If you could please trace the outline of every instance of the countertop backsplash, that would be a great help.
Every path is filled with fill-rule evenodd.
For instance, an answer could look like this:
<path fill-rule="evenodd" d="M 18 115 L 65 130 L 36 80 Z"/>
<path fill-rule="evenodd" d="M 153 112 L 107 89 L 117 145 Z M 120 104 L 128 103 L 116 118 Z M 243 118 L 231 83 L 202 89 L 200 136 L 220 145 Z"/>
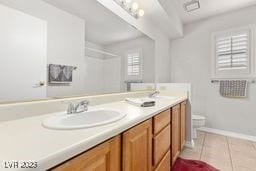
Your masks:
<path fill-rule="evenodd" d="M 128 97 L 141 97 L 146 96 L 148 95 L 150 91 L 141 91 L 139 92 L 131 92 L 121 93 L 109 94 L 90 96 L 86 96 L 70 98 L 59 99 L 47 100 L 39 101 L 23 102 L 19 103 L 1 104 L 0 107 L 0 122 L 13 120 L 18 119 L 46 114 L 58 112 L 67 110 L 67 104 L 63 103 L 63 101 L 68 101 L 73 102 L 75 103 L 86 99 L 90 101 L 91 106 L 123 100 Z"/>

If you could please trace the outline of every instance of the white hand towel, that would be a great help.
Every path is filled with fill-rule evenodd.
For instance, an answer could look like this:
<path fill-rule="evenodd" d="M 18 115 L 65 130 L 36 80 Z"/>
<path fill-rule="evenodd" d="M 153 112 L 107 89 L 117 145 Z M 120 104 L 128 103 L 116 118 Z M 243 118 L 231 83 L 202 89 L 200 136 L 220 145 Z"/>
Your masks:
<path fill-rule="evenodd" d="M 224 97 L 246 97 L 247 95 L 247 80 L 221 80 L 220 83 L 220 94 Z"/>
<path fill-rule="evenodd" d="M 153 106 L 155 105 L 155 101 L 147 98 L 126 98 L 125 101 L 131 104 L 142 107 L 148 107 Z"/>

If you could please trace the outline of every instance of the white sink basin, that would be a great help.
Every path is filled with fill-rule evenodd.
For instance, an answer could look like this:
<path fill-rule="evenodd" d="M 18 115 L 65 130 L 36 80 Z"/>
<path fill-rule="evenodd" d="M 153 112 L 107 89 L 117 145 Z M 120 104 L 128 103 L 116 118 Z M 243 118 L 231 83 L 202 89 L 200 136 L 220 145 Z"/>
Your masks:
<path fill-rule="evenodd" d="M 124 114 L 116 110 L 108 109 L 98 109 L 96 110 L 90 110 L 82 113 L 72 114 L 60 114 L 52 116 L 43 121 L 42 124 L 45 127 L 51 129 L 67 129 L 65 130 L 74 129 L 89 128 L 103 125 L 118 121 L 126 116 L 126 114 Z"/>

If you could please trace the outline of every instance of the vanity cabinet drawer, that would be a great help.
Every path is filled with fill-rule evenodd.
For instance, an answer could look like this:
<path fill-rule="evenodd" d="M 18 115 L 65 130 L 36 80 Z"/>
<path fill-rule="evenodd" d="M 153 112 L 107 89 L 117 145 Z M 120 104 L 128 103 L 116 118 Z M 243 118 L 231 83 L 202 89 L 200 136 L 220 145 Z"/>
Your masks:
<path fill-rule="evenodd" d="M 165 127 L 169 124 L 170 124 L 171 120 L 170 109 L 169 109 L 165 111 L 164 111 L 159 114 L 155 116 L 154 115 L 153 122 L 153 134 L 156 135 L 158 133 Z"/>
<path fill-rule="evenodd" d="M 171 129 L 170 124 L 156 136 L 153 139 L 153 165 L 156 166 L 164 156 L 170 148 L 171 142 L 171 133 L 170 135 Z"/>
<path fill-rule="evenodd" d="M 170 171 L 171 169 L 171 154 L 170 150 L 169 150 L 159 164 L 156 168 L 155 171 Z"/>

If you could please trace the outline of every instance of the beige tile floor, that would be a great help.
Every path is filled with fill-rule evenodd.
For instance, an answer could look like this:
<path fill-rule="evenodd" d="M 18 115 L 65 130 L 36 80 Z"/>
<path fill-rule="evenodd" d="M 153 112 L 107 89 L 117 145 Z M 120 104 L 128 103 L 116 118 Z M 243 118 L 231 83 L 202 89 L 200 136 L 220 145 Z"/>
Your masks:
<path fill-rule="evenodd" d="M 240 139 L 228 137 L 220 135 L 203 132 L 199 130 L 198 137 L 195 141 L 195 148 L 193 149 L 186 148 L 181 152 L 180 157 L 188 159 L 201 160 L 209 164 L 222 171 L 256 171 L 256 143 Z"/>

